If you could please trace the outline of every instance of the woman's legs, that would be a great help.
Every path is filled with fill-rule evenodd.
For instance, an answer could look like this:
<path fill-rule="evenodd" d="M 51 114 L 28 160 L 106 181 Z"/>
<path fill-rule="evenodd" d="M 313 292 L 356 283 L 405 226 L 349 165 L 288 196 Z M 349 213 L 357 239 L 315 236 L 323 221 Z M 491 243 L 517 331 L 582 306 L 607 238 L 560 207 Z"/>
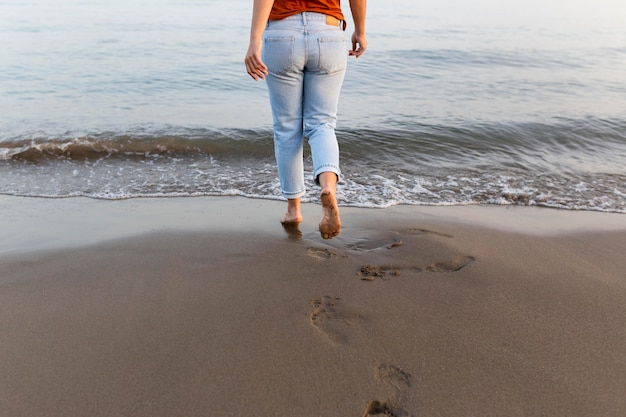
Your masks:
<path fill-rule="evenodd" d="M 303 221 L 300 209 L 300 197 L 305 194 L 303 155 L 303 122 L 302 118 L 303 88 L 304 42 L 303 34 L 296 30 L 302 24 L 294 19 L 290 19 L 280 23 L 278 27 L 265 32 L 263 53 L 269 72 L 266 78 L 273 118 L 274 142 L 274 148 L 282 194 L 288 201 L 287 211 L 280 220 L 283 225 L 293 225 Z"/>
<path fill-rule="evenodd" d="M 326 25 L 324 15 L 304 13 L 299 20 L 290 18 L 270 23 L 265 33 L 264 60 L 270 71 L 266 79 L 273 115 L 275 151 L 282 193 L 288 200 L 287 213 L 280 219 L 283 224 L 298 224 L 302 219 L 300 208 L 300 197 L 305 194 L 302 155 L 303 136 L 308 138 L 313 160 L 315 178 L 322 188 L 321 199 L 323 212 L 320 227 L 321 236 L 328 239 L 338 235 L 341 227 L 336 199 L 336 186 L 339 174 L 339 150 L 335 133 L 337 105 L 347 63 L 347 51 L 341 29 Z M 293 24 L 300 25 L 299 30 Z"/>
<path fill-rule="evenodd" d="M 298 199 L 305 194 L 305 189 L 303 167 L 303 88 L 306 45 L 302 21 L 295 16 L 279 21 L 270 21 L 264 33 L 263 60 L 267 66 L 269 72 L 266 78 L 273 118 L 274 146 L 278 172 L 283 196 L 288 199 Z"/>
<path fill-rule="evenodd" d="M 347 64 L 347 55 L 343 32 L 338 27 L 333 30 L 320 32 L 308 39 L 308 54 L 307 69 L 304 74 L 303 116 L 304 124 L 304 135 L 308 137 L 314 168 L 314 175 L 321 188 L 322 217 L 319 226 L 321 236 L 325 239 L 330 239 L 338 235 L 341 229 L 341 224 L 336 196 L 336 185 L 341 172 L 339 166 L 339 149 L 335 131 L 339 96 L 344 77 Z"/>
<path fill-rule="evenodd" d="M 330 33 L 322 32 L 308 38 L 308 59 L 304 76 L 303 109 L 304 136 L 308 138 L 313 163 L 315 181 L 319 183 L 319 175 L 324 172 L 334 172 L 338 177 L 341 173 L 339 166 L 339 149 L 335 131 L 339 97 L 345 74 L 347 63 L 347 53 L 342 30 L 335 28 Z"/>

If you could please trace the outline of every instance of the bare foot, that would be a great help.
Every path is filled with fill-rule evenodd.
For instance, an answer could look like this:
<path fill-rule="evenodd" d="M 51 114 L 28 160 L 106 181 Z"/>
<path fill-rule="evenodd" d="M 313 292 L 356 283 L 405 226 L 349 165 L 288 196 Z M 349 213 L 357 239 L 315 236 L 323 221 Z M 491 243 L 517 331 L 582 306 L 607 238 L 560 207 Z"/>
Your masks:
<path fill-rule="evenodd" d="M 294 225 L 298 225 L 303 219 L 301 214 L 300 203 L 300 197 L 295 199 L 288 199 L 288 204 L 287 211 L 281 219 L 281 223 L 284 226 Z"/>
<path fill-rule="evenodd" d="M 338 235 L 341 230 L 341 223 L 339 215 L 339 210 L 335 196 L 330 190 L 324 190 L 321 194 L 321 200 L 323 212 L 321 222 L 320 220 L 319 228 L 322 238 L 326 239 L 330 239 Z"/>
<path fill-rule="evenodd" d="M 301 215 L 297 214 L 293 214 L 288 212 L 283 215 L 283 216 L 280 221 L 281 221 L 281 224 L 286 225 L 296 225 L 302 222 L 303 219 Z"/>

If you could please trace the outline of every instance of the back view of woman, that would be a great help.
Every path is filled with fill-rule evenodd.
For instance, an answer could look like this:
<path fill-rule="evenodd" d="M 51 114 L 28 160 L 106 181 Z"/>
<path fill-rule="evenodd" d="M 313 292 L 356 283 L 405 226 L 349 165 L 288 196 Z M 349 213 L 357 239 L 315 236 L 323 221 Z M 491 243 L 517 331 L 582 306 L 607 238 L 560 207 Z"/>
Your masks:
<path fill-rule="evenodd" d="M 321 188 L 322 218 L 319 225 L 321 236 L 326 240 L 338 235 L 342 229 L 336 197 L 336 185 L 341 174 L 339 166 L 339 150 L 335 132 L 339 95 L 345 74 L 348 54 L 358 58 L 367 48 L 365 29 L 366 0 L 349 0 L 355 28 L 352 38 L 352 49 L 347 53 L 345 45 L 344 32 L 346 25 L 339 0 L 254 0 L 249 47 L 245 59 L 248 74 L 255 80 L 266 79 L 273 118 L 274 146 L 282 194 L 288 201 L 287 211 L 280 221 L 287 226 L 294 226 L 301 222 L 300 199 L 305 193 L 303 158 L 303 140 L 307 138 L 312 154 L 315 181 Z"/>

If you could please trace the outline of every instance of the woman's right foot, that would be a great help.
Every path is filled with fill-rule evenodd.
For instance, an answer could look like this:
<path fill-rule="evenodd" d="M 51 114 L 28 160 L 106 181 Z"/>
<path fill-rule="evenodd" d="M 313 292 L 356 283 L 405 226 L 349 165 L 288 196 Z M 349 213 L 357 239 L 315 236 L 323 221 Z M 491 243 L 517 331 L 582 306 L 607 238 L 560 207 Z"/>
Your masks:
<path fill-rule="evenodd" d="M 283 216 L 280 221 L 281 221 L 281 224 L 286 225 L 292 225 L 299 224 L 303 219 L 301 215 L 297 213 L 296 214 L 292 214 L 288 212 L 283 215 Z"/>
<path fill-rule="evenodd" d="M 288 204 L 287 211 L 281 219 L 281 224 L 286 225 L 295 225 L 300 223 L 303 219 L 301 214 L 300 203 L 300 198 L 294 199 L 288 199 Z"/>

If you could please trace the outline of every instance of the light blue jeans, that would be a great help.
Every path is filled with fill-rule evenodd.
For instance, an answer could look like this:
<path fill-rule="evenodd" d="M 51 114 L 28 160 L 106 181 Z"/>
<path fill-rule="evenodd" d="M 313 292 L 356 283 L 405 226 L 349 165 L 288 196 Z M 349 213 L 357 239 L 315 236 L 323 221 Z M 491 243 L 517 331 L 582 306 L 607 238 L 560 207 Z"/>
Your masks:
<path fill-rule="evenodd" d="M 302 197 L 305 193 L 303 154 L 303 141 L 306 136 L 310 147 L 316 184 L 322 172 L 333 172 L 340 177 L 339 158 L 339 149 L 335 132 L 339 95 L 346 70 L 348 53 L 344 38 L 344 32 L 340 26 L 327 25 L 325 14 L 305 12 L 280 20 L 269 21 L 264 33 L 263 60 L 270 72 L 266 77 L 273 117 L 274 145 L 279 177 L 283 196 L 290 199 Z"/>

